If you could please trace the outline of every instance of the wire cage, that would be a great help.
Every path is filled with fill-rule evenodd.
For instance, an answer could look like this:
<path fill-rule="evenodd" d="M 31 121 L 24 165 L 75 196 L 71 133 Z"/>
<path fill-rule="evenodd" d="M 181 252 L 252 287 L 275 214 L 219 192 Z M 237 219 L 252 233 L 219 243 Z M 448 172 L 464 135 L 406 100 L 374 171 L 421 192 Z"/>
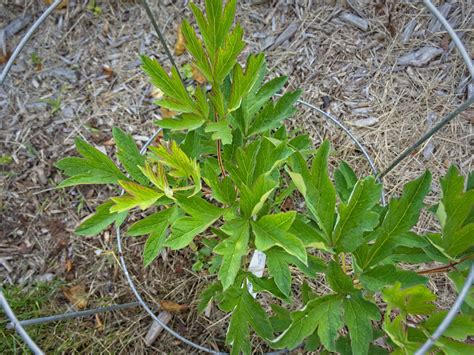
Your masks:
<path fill-rule="evenodd" d="M 121 267 L 129 286 L 136 298 L 137 302 L 121 304 L 75 312 L 68 312 L 57 315 L 19 321 L 10 306 L 2 291 L 0 289 L 0 304 L 10 321 L 7 326 L 14 329 L 34 354 L 44 354 L 39 346 L 33 341 L 24 327 L 59 320 L 64 320 L 92 315 L 97 313 L 123 309 L 140 306 L 149 314 L 151 318 L 177 339 L 198 350 L 216 354 L 224 354 L 195 343 L 180 334 L 166 325 L 162 321 L 144 300 L 135 285 L 122 252 L 123 248 L 120 227 L 116 231 L 118 253 Z M 443 118 L 412 145 L 404 150 L 385 170 L 379 172 L 372 158 L 357 137 L 342 123 L 332 115 L 307 102 L 299 100 L 299 104 L 317 113 L 344 132 L 358 148 L 369 165 L 373 174 L 379 181 L 414 151 L 452 120 L 474 103 L 474 97 L 471 97 Z M 429 350 L 448 327 L 459 310 L 471 287 L 474 283 L 474 262 L 470 268 L 468 276 L 454 303 L 444 319 L 428 340 L 417 350 L 416 355 L 426 354 Z M 440 23 L 444 28 L 450 37 L 464 61 L 470 75 L 470 82 L 474 82 L 474 65 L 464 45 L 448 21 L 430 0 L 423 0 L 422 3 Z M 61 4 L 62 0 L 55 0 L 29 29 L 15 49 L 0 75 L 0 85 L 3 84 L 15 60 L 21 52 L 33 34 L 53 11 Z M 142 0 L 141 2 L 161 42 L 166 54 L 172 65 L 177 67 L 146 0 Z M 158 129 L 148 140 L 141 149 L 140 153 L 145 154 L 149 146 L 159 133 Z M 385 205 L 385 197 L 382 193 L 382 201 Z M 253 258 L 259 257 L 255 253 Z"/>

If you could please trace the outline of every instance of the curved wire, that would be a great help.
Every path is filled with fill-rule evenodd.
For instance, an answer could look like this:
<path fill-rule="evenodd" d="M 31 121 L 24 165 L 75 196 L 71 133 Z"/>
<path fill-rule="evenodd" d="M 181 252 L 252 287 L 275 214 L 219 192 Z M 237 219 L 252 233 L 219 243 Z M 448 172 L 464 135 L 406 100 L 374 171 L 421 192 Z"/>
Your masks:
<path fill-rule="evenodd" d="M 42 355 L 44 354 L 37 344 L 33 341 L 29 335 L 23 327 L 19 322 L 15 314 L 11 308 L 2 291 L 0 289 L 0 304 L 4 310 L 5 314 L 10 320 L 14 328 L 17 333 L 23 340 L 30 349 L 35 355 Z"/>
<path fill-rule="evenodd" d="M 25 35 L 17 46 L 9 59 L 0 76 L 0 85 L 2 85 L 14 62 L 28 41 L 36 30 L 45 20 L 49 15 L 63 0 L 55 0 L 46 10 L 36 21 L 31 27 Z"/>
<path fill-rule="evenodd" d="M 381 179 L 377 176 L 378 172 L 374 162 L 367 151 L 363 145 L 352 133 L 352 132 L 337 119 L 328 113 L 309 103 L 305 101 L 299 100 L 297 102 L 303 105 L 316 111 L 322 115 L 331 122 L 344 131 L 344 132 L 354 143 L 361 151 L 364 156 L 368 162 L 373 173 L 379 183 L 382 183 Z M 386 205 L 385 194 L 382 188 L 381 200 L 382 199 L 382 204 Z M 276 96 L 281 96 L 280 94 L 276 94 Z"/>
<path fill-rule="evenodd" d="M 470 271 L 462 289 L 453 305 L 446 316 L 435 331 L 428 340 L 424 343 L 420 349 L 415 352 L 415 355 L 424 355 L 436 342 L 449 326 L 452 321 L 461 307 L 471 287 L 474 283 L 474 262 L 471 265 Z"/>
<path fill-rule="evenodd" d="M 66 320 L 75 318 L 84 317 L 101 313 L 132 308 L 135 307 L 140 306 L 139 302 L 134 302 L 130 303 L 122 304 L 117 304 L 109 306 L 95 308 L 81 311 L 67 312 L 50 316 L 35 318 L 19 321 L 19 324 L 24 327 L 29 326 L 46 323 Z M 6 327 L 8 329 L 14 329 L 14 324 L 10 322 Z"/>
<path fill-rule="evenodd" d="M 474 80 L 474 66 L 472 62 L 471 58 L 462 42 L 457 34 L 451 26 L 447 20 L 432 3 L 430 0 L 423 0 L 423 4 L 427 7 L 437 20 L 439 20 L 443 27 L 444 27 L 456 46 L 462 57 L 470 73 L 472 79 Z"/>

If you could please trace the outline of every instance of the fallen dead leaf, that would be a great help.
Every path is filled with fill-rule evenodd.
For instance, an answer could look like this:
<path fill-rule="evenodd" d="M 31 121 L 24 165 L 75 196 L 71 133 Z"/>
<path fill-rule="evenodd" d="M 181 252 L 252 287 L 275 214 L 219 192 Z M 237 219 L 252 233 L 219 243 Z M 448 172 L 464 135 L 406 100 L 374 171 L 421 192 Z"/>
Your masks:
<path fill-rule="evenodd" d="M 98 314 L 95 314 L 95 319 L 96 323 L 95 328 L 99 331 L 104 331 L 105 327 L 105 325 L 100 318 Z"/>
<path fill-rule="evenodd" d="M 154 141 L 156 145 L 161 145 L 162 143 L 161 138 L 162 140 L 163 134 L 163 130 L 160 130 L 157 135 Z"/>
<path fill-rule="evenodd" d="M 84 284 L 78 284 L 78 285 L 70 287 L 70 288 L 63 289 L 63 293 L 67 300 L 78 309 L 81 310 L 86 308 L 88 302 L 86 289 Z"/>
<path fill-rule="evenodd" d="M 184 54 L 185 50 L 186 50 L 185 43 L 185 39 L 181 29 L 181 24 L 179 24 L 177 28 L 177 39 L 174 47 L 174 51 L 176 56 L 180 56 L 180 55 Z"/>
<path fill-rule="evenodd" d="M 159 302 L 162 309 L 171 313 L 181 313 L 186 312 L 189 308 L 189 306 L 187 305 L 180 304 L 169 301 L 162 300 Z"/>
<path fill-rule="evenodd" d="M 63 0 L 56 8 L 56 10 L 59 10 L 64 8 L 68 6 L 68 0 Z M 55 0 L 44 0 L 46 4 L 51 5 L 54 1 Z"/>
<path fill-rule="evenodd" d="M 103 145 L 106 146 L 115 146 L 115 142 L 113 138 L 109 139 L 103 142 Z"/>
<path fill-rule="evenodd" d="M 10 57 L 11 56 L 11 52 L 7 50 L 6 52 L 2 52 L 4 51 L 0 49 L 0 65 L 2 65 L 6 63 Z"/>
<path fill-rule="evenodd" d="M 286 198 L 281 207 L 282 210 L 285 211 L 289 211 L 294 209 L 295 207 L 293 200 L 290 198 Z"/>
<path fill-rule="evenodd" d="M 192 77 L 198 84 L 203 85 L 208 81 L 206 79 L 196 66 L 193 65 L 192 68 Z"/>
<path fill-rule="evenodd" d="M 107 65 L 103 65 L 102 68 L 102 70 L 103 74 L 107 76 L 107 78 L 112 78 L 114 76 L 114 72 L 112 68 L 111 67 Z"/>
<path fill-rule="evenodd" d="M 74 268 L 74 264 L 72 259 L 67 259 L 65 263 L 65 272 L 68 273 L 72 272 Z"/>
<path fill-rule="evenodd" d="M 161 116 L 163 118 L 171 118 L 176 116 L 177 114 L 176 112 L 163 107 L 160 108 Z"/>

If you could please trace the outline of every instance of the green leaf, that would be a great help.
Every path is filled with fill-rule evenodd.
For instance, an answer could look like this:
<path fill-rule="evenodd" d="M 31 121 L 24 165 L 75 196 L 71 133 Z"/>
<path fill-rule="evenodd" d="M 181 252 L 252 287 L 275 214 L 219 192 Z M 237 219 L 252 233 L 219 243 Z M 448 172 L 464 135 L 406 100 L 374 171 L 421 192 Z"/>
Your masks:
<path fill-rule="evenodd" d="M 171 76 L 169 76 L 157 61 L 146 56 L 142 55 L 141 57 L 143 69 L 150 78 L 152 84 L 162 90 L 165 96 L 163 99 L 157 101 L 158 104 L 171 110 L 183 113 L 193 113 L 197 115 L 202 115 L 197 104 L 193 101 L 181 80 L 177 71 L 176 68 L 172 67 L 171 72 Z M 208 117 L 202 117 L 205 119 Z"/>
<path fill-rule="evenodd" d="M 139 167 L 143 175 L 156 187 L 162 192 L 163 192 L 166 197 L 173 199 L 173 194 L 174 194 L 172 189 L 169 185 L 165 169 L 163 165 L 159 163 L 155 164 L 156 168 L 154 170 L 152 164 L 145 162 L 145 167 Z"/>
<path fill-rule="evenodd" d="M 345 161 L 341 161 L 338 167 L 334 172 L 335 187 L 338 195 L 344 203 L 347 203 L 354 187 L 358 180 L 356 175 L 349 165 Z"/>
<path fill-rule="evenodd" d="M 360 245 L 366 241 L 363 239 L 364 233 L 372 231 L 377 225 L 379 217 L 377 213 L 372 211 L 374 207 L 380 199 L 382 186 L 375 181 L 374 177 L 368 177 L 357 182 L 349 199 L 348 203 L 341 203 L 338 208 L 339 216 L 332 237 L 332 245 L 336 247 L 338 251 L 348 252 L 352 252 Z"/>
<path fill-rule="evenodd" d="M 255 216 L 262 208 L 267 199 L 268 199 L 278 184 L 277 182 L 262 175 L 254 182 L 253 186 L 249 187 L 246 185 L 242 185 L 240 188 L 240 210 L 242 214 L 246 217 Z"/>
<path fill-rule="evenodd" d="M 397 268 L 393 265 L 383 265 L 364 271 L 360 276 L 360 281 L 367 290 L 374 292 L 378 292 L 385 286 L 395 284 L 397 281 L 400 282 L 402 287 L 408 287 L 420 284 L 427 284 L 427 278 L 417 274 L 415 271 L 403 270 Z"/>
<path fill-rule="evenodd" d="M 247 95 L 253 88 L 259 78 L 258 73 L 262 70 L 265 65 L 265 58 L 262 53 L 257 55 L 250 55 L 247 60 L 245 75 L 242 68 L 238 63 L 234 68 L 231 93 L 228 105 L 228 111 L 230 112 L 234 111 L 240 107 L 243 97 Z"/>
<path fill-rule="evenodd" d="M 188 214 L 198 219 L 203 219 L 214 220 L 218 218 L 222 215 L 224 211 L 220 208 L 210 203 L 202 198 L 198 196 L 187 197 L 178 195 L 176 198 L 179 206 Z"/>
<path fill-rule="evenodd" d="M 166 237 L 166 232 L 169 225 L 168 221 L 164 221 L 157 225 L 156 225 L 155 229 L 150 235 L 147 239 L 144 248 L 143 254 L 144 262 L 144 266 L 147 267 L 154 261 L 161 251 L 163 249 Z"/>
<path fill-rule="evenodd" d="M 455 341 L 445 337 L 441 337 L 437 342 L 436 345 L 443 350 L 446 355 L 469 355 L 473 354 L 474 350 L 474 345 L 462 342 Z"/>
<path fill-rule="evenodd" d="M 320 347 L 321 343 L 318 335 L 316 331 L 306 339 L 304 350 L 307 352 L 316 352 L 319 347 Z"/>
<path fill-rule="evenodd" d="M 264 291 L 270 293 L 274 297 L 278 298 L 287 303 L 291 303 L 291 298 L 283 293 L 278 287 L 275 282 L 274 278 L 262 277 L 258 277 L 251 273 L 248 276 L 248 280 L 252 285 L 252 292 L 259 293 Z"/>
<path fill-rule="evenodd" d="M 186 217 L 188 216 L 177 219 L 172 225 L 171 228 L 171 233 L 164 245 L 167 246 L 174 250 L 182 249 L 190 244 L 196 236 L 203 232 L 211 226 L 216 220 L 205 220 L 197 219 L 193 217 Z"/>
<path fill-rule="evenodd" d="M 303 310 L 291 313 L 292 322 L 290 326 L 279 336 L 271 342 L 272 347 L 279 349 L 287 348 L 292 349 L 301 343 L 304 339 L 312 334 L 316 329 L 322 344 L 330 351 L 335 351 L 335 342 L 338 336 L 338 330 L 343 327 L 342 314 L 342 302 L 339 296 L 332 295 L 328 295 L 309 301 Z"/>
<path fill-rule="evenodd" d="M 251 123 L 247 135 L 251 136 L 276 128 L 281 125 L 281 122 L 293 115 L 296 111 L 294 105 L 300 96 L 301 94 L 301 90 L 296 90 L 296 91 L 285 93 L 275 104 L 271 101 L 268 102 L 263 109 L 259 112 Z"/>
<path fill-rule="evenodd" d="M 139 167 L 144 166 L 145 162 L 145 157 L 141 155 L 139 150 L 136 145 L 131 135 L 127 134 L 117 127 L 114 127 L 112 133 L 113 131 L 113 136 L 118 149 L 117 156 L 120 162 L 133 179 L 139 183 L 143 185 L 148 184 L 148 180 L 142 173 Z"/>
<path fill-rule="evenodd" d="M 205 129 L 206 134 L 207 133 L 213 133 L 212 135 L 212 139 L 215 140 L 221 140 L 222 144 L 224 145 L 231 144 L 232 142 L 232 131 L 229 125 L 229 121 L 224 119 L 217 122 L 212 122 L 208 123 Z"/>
<path fill-rule="evenodd" d="M 245 46 L 245 43 L 242 38 L 243 36 L 243 31 L 241 27 L 237 24 L 234 28 L 226 37 L 223 47 L 218 49 L 218 53 L 214 65 L 214 71 L 213 75 L 214 79 L 213 84 L 217 85 L 221 84 L 237 62 L 237 56 L 241 53 Z"/>
<path fill-rule="evenodd" d="M 430 188 L 431 176 L 430 172 L 425 172 L 421 177 L 405 185 L 400 199 L 392 199 L 389 204 L 387 213 L 385 215 L 380 227 L 369 235 L 367 239 L 375 239 L 375 243 L 368 249 L 368 253 L 362 260 L 357 258 L 363 270 L 375 265 L 390 255 L 392 251 L 398 244 L 397 237 L 407 232 L 417 223 L 423 204 L 423 200 Z"/>
<path fill-rule="evenodd" d="M 460 341 L 464 341 L 468 337 L 474 335 L 474 317 L 460 314 L 455 316 L 449 325 L 449 327 L 443 332 L 443 336 L 449 337 Z M 446 311 L 442 311 L 433 314 L 423 323 L 423 327 L 428 330 L 430 334 L 434 332 L 445 318 L 448 312 Z"/>
<path fill-rule="evenodd" d="M 285 308 L 275 304 L 271 304 L 270 306 L 272 310 L 275 315 L 269 318 L 273 329 L 276 332 L 281 332 L 283 331 L 290 326 L 291 322 L 291 312 L 286 309 Z"/>
<path fill-rule="evenodd" d="M 223 311 L 232 313 L 226 337 L 226 344 L 231 345 L 232 349 L 231 354 L 251 354 L 251 345 L 249 335 L 249 326 L 260 336 L 265 339 L 270 339 L 273 335 L 271 324 L 265 312 L 262 308 L 253 298 L 248 291 L 245 284 L 242 288 L 234 286 L 230 288 L 224 293 L 222 301 L 219 306 Z"/>
<path fill-rule="evenodd" d="M 419 349 L 423 342 L 413 341 L 409 340 L 407 335 L 405 331 L 405 326 L 402 321 L 404 316 L 400 315 L 396 317 L 391 321 L 389 316 L 385 317 L 383 326 L 384 330 L 394 344 L 400 348 L 406 350 L 403 352 L 399 352 L 399 354 L 413 354 Z"/>
<path fill-rule="evenodd" d="M 256 166 L 255 161 L 258 154 L 260 148 L 261 140 L 257 140 L 247 145 L 245 148 L 240 147 L 236 149 L 235 156 L 235 161 L 230 164 L 226 161 L 224 162 L 226 170 L 229 172 L 232 179 L 237 186 L 244 185 L 251 186 L 255 181 L 254 177 L 254 173 Z"/>
<path fill-rule="evenodd" d="M 401 314 L 405 316 L 408 314 L 424 315 L 432 313 L 436 306 L 432 302 L 437 298 L 427 287 L 420 285 L 413 286 L 405 289 L 401 289 L 401 284 L 398 282 L 393 286 L 382 290 L 382 295 L 384 300 L 388 305 L 389 309 L 398 308 Z"/>
<path fill-rule="evenodd" d="M 126 195 L 118 197 L 112 197 L 111 200 L 116 204 L 110 208 L 110 212 L 122 212 L 127 211 L 133 208 L 138 207 L 143 210 L 147 209 L 151 206 L 162 197 L 165 195 L 160 192 L 150 188 L 128 181 L 124 181 L 120 180 L 119 182 L 120 186 L 128 193 Z"/>
<path fill-rule="evenodd" d="M 453 283 L 456 291 L 459 294 L 461 291 L 466 281 L 466 273 L 460 272 L 462 271 L 451 271 L 448 275 L 448 276 Z M 474 308 L 474 288 L 470 288 L 465 298 L 464 303 L 469 306 L 469 307 Z"/>
<path fill-rule="evenodd" d="M 191 178 L 193 181 L 195 186 L 194 193 L 198 193 L 202 187 L 200 169 L 197 161 L 189 158 L 179 147 L 175 141 L 172 140 L 168 148 L 162 145 L 158 147 L 150 147 L 151 158 L 172 169 L 169 173 L 172 176 L 178 178 Z"/>
<path fill-rule="evenodd" d="M 261 142 L 259 150 L 255 160 L 253 163 L 255 166 L 253 174 L 254 179 L 258 178 L 260 175 L 264 174 L 268 176 L 274 171 L 293 154 L 293 151 L 288 147 L 286 142 L 276 143 L 277 144 L 272 143 L 269 139 L 263 138 Z"/>
<path fill-rule="evenodd" d="M 101 205 L 96 208 L 95 214 L 90 215 L 87 219 L 83 221 L 75 231 L 76 234 L 84 236 L 93 236 L 98 234 L 101 232 L 111 224 L 115 222 L 116 224 L 120 225 L 126 217 L 127 213 L 122 213 L 118 214 L 110 212 L 110 208 L 114 205 L 112 201 L 107 201 Z"/>
<path fill-rule="evenodd" d="M 321 231 L 313 225 L 311 225 L 311 222 L 298 213 L 289 231 L 300 239 L 306 247 L 311 247 L 319 249 L 325 249 L 325 240 L 323 236 Z"/>
<path fill-rule="evenodd" d="M 222 287 L 221 283 L 217 282 L 215 283 L 211 283 L 211 284 L 207 286 L 205 290 L 201 292 L 200 297 L 200 301 L 197 307 L 197 309 L 199 313 L 203 313 L 212 299 L 222 292 Z"/>
<path fill-rule="evenodd" d="M 247 254 L 249 238 L 249 224 L 247 220 L 236 220 L 226 223 L 221 229 L 231 236 L 219 243 L 214 249 L 215 253 L 223 256 L 222 263 L 218 275 L 219 280 L 222 282 L 223 289 L 225 290 L 233 284 L 236 276 L 241 268 L 242 260 L 242 256 Z"/>
<path fill-rule="evenodd" d="M 58 187 L 65 187 L 86 184 L 116 184 L 120 180 L 126 180 L 128 179 L 105 154 L 101 152 L 80 138 L 75 139 L 76 148 L 83 158 L 73 157 L 68 157 L 63 159 L 56 163 L 56 167 L 62 170 L 69 178 L 61 182 Z"/>
<path fill-rule="evenodd" d="M 205 120 L 203 118 L 193 114 L 182 114 L 177 117 L 173 118 L 162 118 L 164 119 L 153 121 L 156 125 L 164 129 L 177 130 L 187 130 L 191 131 L 196 129 L 200 127 L 204 124 Z"/>
<path fill-rule="evenodd" d="M 270 99 L 278 92 L 281 90 L 287 81 L 287 77 L 281 76 L 283 77 L 277 77 L 269 81 L 262 86 L 255 95 L 249 98 L 247 103 L 247 116 L 253 117 L 263 106 Z"/>
<path fill-rule="evenodd" d="M 236 200 L 236 191 L 231 179 L 228 175 L 222 179 L 219 179 L 217 170 L 219 170 L 217 163 L 215 169 L 210 162 L 209 164 L 209 160 L 206 160 L 203 171 L 203 177 L 206 183 L 211 189 L 213 197 L 218 201 L 224 204 L 231 205 L 235 204 Z"/>
<path fill-rule="evenodd" d="M 251 222 L 253 232 L 255 236 L 255 245 L 258 251 L 265 251 L 274 246 L 278 246 L 282 248 L 290 254 L 298 258 L 302 263 L 307 264 L 307 257 L 306 250 L 302 242 L 295 236 L 287 231 L 291 225 L 295 217 L 295 213 L 290 212 L 271 215 L 266 215 L 255 222 Z"/>
<path fill-rule="evenodd" d="M 323 272 L 325 268 L 325 265 L 323 261 L 313 256 L 308 256 L 308 264 L 307 266 L 294 256 L 289 254 L 284 250 L 274 246 L 266 251 L 268 272 L 274 279 L 276 284 L 283 294 L 290 295 L 291 291 L 291 275 L 289 267 L 290 264 L 295 266 L 309 277 L 315 278 L 317 272 Z"/>
<path fill-rule="evenodd" d="M 224 210 L 213 205 L 199 197 L 195 196 L 189 198 L 177 196 L 177 201 L 180 207 L 190 216 L 182 217 L 178 219 L 172 224 L 171 233 L 164 245 L 171 247 L 174 250 L 181 249 L 190 244 L 194 237 L 208 229 L 217 219 L 221 217 Z"/>
<path fill-rule="evenodd" d="M 304 305 L 308 303 L 311 300 L 318 297 L 313 291 L 309 285 L 305 282 L 304 281 L 301 287 L 301 298 Z"/>
<path fill-rule="evenodd" d="M 327 280 L 333 291 L 340 294 L 345 294 L 350 293 L 355 291 L 353 284 L 352 279 L 344 273 L 342 269 L 338 263 L 332 260 L 329 264 L 328 269 L 326 275 Z"/>
<path fill-rule="evenodd" d="M 369 354 L 369 344 L 373 339 L 372 325 L 371 320 L 376 321 L 380 319 L 380 313 L 378 307 L 374 304 L 365 300 L 359 293 L 345 298 L 343 301 L 344 315 L 344 323 L 348 326 L 351 342 L 352 354 Z"/>
<path fill-rule="evenodd" d="M 444 220 L 440 220 L 443 227 L 443 237 L 441 246 L 447 253 L 453 257 L 460 255 L 474 244 L 472 236 L 474 232 L 474 223 L 465 224 L 474 206 L 474 190 L 469 190 L 464 193 L 464 178 L 460 175 L 456 167 L 451 166 L 444 178 L 441 178 L 442 198 L 438 208 L 438 215 L 441 208 L 444 215 Z"/>
<path fill-rule="evenodd" d="M 327 160 L 329 155 L 330 146 L 329 141 L 324 141 L 317 151 L 313 161 L 311 171 L 308 170 L 305 160 L 300 153 L 296 153 L 293 170 L 290 174 L 293 181 L 305 199 L 307 207 L 323 232 L 327 241 L 330 241 L 334 224 L 336 199 L 336 191 L 329 178 L 328 171 L 328 164 Z"/>
<path fill-rule="evenodd" d="M 190 54 L 194 57 L 196 66 L 199 70 L 209 82 L 212 82 L 212 70 L 206 53 L 203 48 L 202 43 L 197 37 L 194 30 L 186 20 L 183 20 L 181 30 L 185 39 L 186 43 L 185 45 Z"/>
<path fill-rule="evenodd" d="M 130 226 L 127 233 L 130 236 L 139 236 L 152 233 L 156 230 L 165 222 L 170 224 L 176 219 L 178 215 L 176 207 L 171 207 L 164 210 L 157 212 L 146 217 Z"/>

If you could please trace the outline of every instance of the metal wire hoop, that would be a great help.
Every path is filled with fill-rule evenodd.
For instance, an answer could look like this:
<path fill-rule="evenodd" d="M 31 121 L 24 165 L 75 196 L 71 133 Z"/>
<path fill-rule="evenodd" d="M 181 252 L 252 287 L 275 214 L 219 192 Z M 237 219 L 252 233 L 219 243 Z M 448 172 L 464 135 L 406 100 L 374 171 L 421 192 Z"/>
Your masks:
<path fill-rule="evenodd" d="M 368 162 L 375 176 L 380 179 L 392 170 L 414 150 L 460 113 L 465 110 L 474 102 L 472 97 L 442 119 L 439 125 L 426 134 L 413 145 L 400 154 L 389 167 L 379 175 L 373 162 L 363 146 L 344 125 L 323 111 L 311 104 L 299 101 L 304 105 L 317 111 L 344 131 L 359 148 Z M 422 355 L 426 353 L 447 328 L 459 309 L 471 286 L 474 282 L 474 263 L 472 263 L 468 277 L 462 289 L 448 314 L 433 334 L 415 354 Z M 174 336 L 189 345 L 203 351 L 218 354 L 224 354 L 201 346 L 190 341 L 161 322 L 143 300 L 134 285 L 123 257 L 120 231 L 117 227 L 117 241 L 120 261 L 129 285 L 143 308 L 159 323 Z M 63 0 L 55 0 L 35 22 L 19 43 L 0 75 L 0 86 L 4 83 L 13 63 L 34 32 Z M 429 9 L 435 18 L 439 20 L 453 41 L 462 57 L 470 73 L 472 79 L 474 79 L 474 66 L 462 42 L 445 18 L 429 0 L 423 0 L 423 5 Z M 17 332 L 34 354 L 44 354 L 28 334 L 20 323 L 11 309 L 8 302 L 0 289 L 0 304 Z M 174 64 L 173 59 L 146 1 L 141 1 L 152 23 L 160 38 L 170 60 Z M 141 149 L 143 154 L 159 132 L 158 130 Z"/>

